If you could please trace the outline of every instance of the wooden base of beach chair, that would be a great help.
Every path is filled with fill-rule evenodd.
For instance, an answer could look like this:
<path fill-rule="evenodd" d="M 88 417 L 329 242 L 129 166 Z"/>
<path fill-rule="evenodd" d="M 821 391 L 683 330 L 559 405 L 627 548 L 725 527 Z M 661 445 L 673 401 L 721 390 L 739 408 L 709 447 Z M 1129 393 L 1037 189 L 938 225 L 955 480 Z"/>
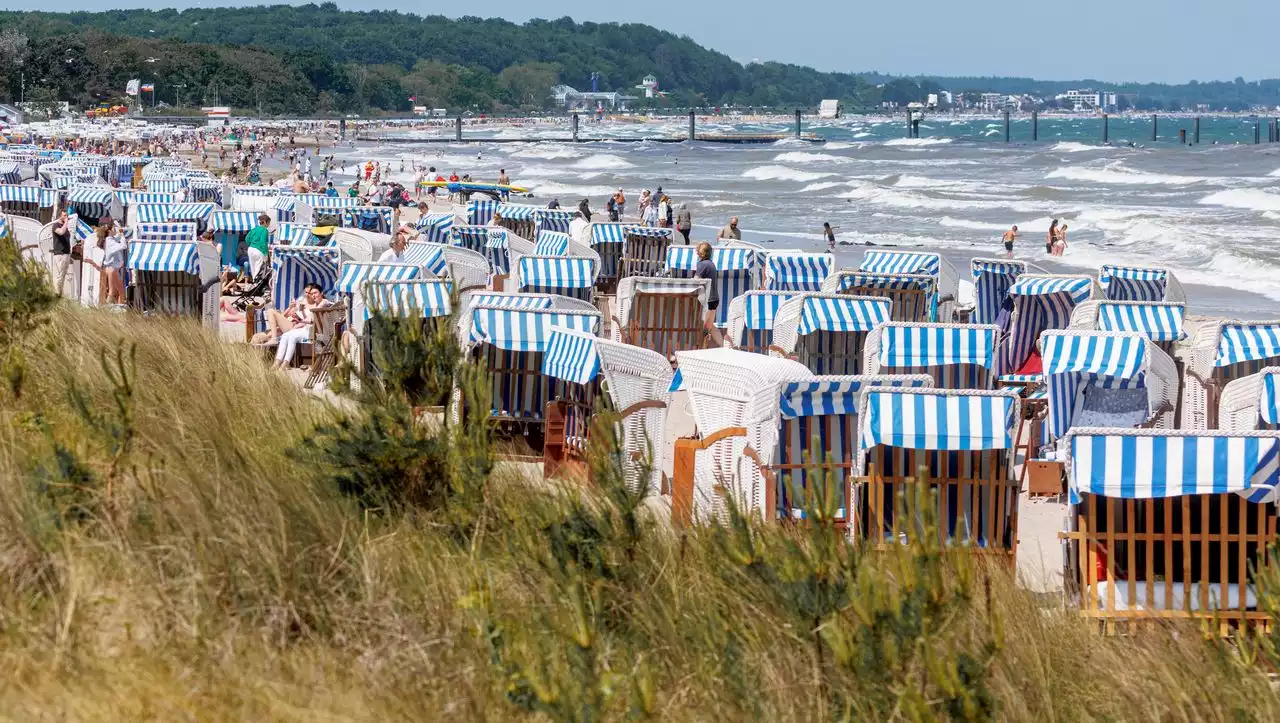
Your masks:
<path fill-rule="evenodd" d="M 544 479 L 562 477 L 586 480 L 588 477 L 589 469 L 581 444 L 574 444 L 571 439 L 572 424 L 568 402 L 562 401 L 551 401 L 546 408 L 544 430 L 543 457 L 543 469 Z"/>
<path fill-rule="evenodd" d="M 1062 494 L 1065 489 L 1064 465 L 1060 462 L 1039 460 L 1026 460 L 1021 478 L 1025 480 L 1027 494 L 1031 496 L 1057 496 Z"/>

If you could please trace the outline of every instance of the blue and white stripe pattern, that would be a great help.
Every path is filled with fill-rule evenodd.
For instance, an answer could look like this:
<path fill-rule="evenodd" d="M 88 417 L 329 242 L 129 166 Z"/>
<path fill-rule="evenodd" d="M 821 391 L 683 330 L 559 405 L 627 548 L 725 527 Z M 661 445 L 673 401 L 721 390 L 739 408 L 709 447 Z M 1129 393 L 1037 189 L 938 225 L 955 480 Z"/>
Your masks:
<path fill-rule="evenodd" d="M 891 390 L 873 389 L 866 392 L 866 412 L 862 413 L 860 443 L 862 450 L 882 445 L 903 449 L 964 451 L 1011 449 L 1019 401 L 1015 393 L 957 393 L 943 394 L 922 390 Z"/>
<path fill-rule="evenodd" d="M 1049 331 L 1042 336 L 1043 360 L 1049 401 L 1048 432 L 1052 439 L 1062 438 L 1070 429 L 1077 410 L 1079 393 L 1083 385 L 1090 382 L 1109 388 L 1143 388 L 1145 384 L 1145 369 L 1148 340 L 1138 334 L 1114 335 L 1067 333 Z"/>
<path fill-rule="evenodd" d="M 222 205 L 224 201 L 223 194 L 223 185 L 217 179 L 188 176 L 189 200 L 196 202 L 210 202 Z"/>
<path fill-rule="evenodd" d="M 913 252 L 880 250 L 882 251 L 867 251 L 859 267 L 860 271 L 884 274 L 923 274 L 937 277 L 940 273 L 941 262 L 938 254 Z"/>
<path fill-rule="evenodd" d="M 417 279 L 408 281 L 378 282 L 366 283 L 363 290 L 365 318 L 359 320 L 362 328 L 375 311 L 392 316 L 400 317 L 435 318 L 448 316 L 452 312 L 451 297 L 451 283 L 447 281 Z"/>
<path fill-rule="evenodd" d="M 441 245 L 419 242 L 411 242 L 406 245 L 403 255 L 405 263 L 425 268 L 437 277 L 445 277 L 448 272 L 448 264 Z"/>
<path fill-rule="evenodd" d="M 1155 342 L 1171 342 L 1180 340 L 1186 337 L 1183 324 L 1185 313 L 1185 305 L 1180 303 L 1126 303 L 1104 302 L 1099 304 L 1097 326 L 1099 331 L 1129 332 L 1140 333 Z"/>
<path fill-rule="evenodd" d="M 893 387 L 922 388 L 931 386 L 926 378 L 918 375 L 886 376 L 852 376 L 820 377 L 808 380 L 785 383 L 782 387 L 779 402 L 781 418 L 785 420 L 804 417 L 846 415 L 857 415 L 860 395 L 868 387 Z"/>
<path fill-rule="evenodd" d="M 1263 386 L 1260 405 L 1260 417 L 1262 422 L 1273 427 L 1280 423 L 1280 395 L 1277 388 L 1277 373 L 1268 373 L 1263 376 Z"/>
<path fill-rule="evenodd" d="M 390 233 L 393 216 L 393 209 L 385 206 L 358 206 L 341 210 L 342 223 L 344 227 L 373 231 L 381 233 Z"/>
<path fill-rule="evenodd" d="M 176 202 L 177 198 L 176 194 L 168 193 L 158 193 L 146 191 L 134 190 L 118 190 L 117 194 L 121 201 L 122 205 L 127 207 L 145 204 L 172 204 Z"/>
<path fill-rule="evenodd" d="M 449 237 L 449 242 L 453 245 L 468 249 L 475 252 L 484 254 L 487 247 L 489 231 L 494 230 L 483 226 L 455 225 L 450 228 Z"/>
<path fill-rule="evenodd" d="M 186 186 L 186 182 L 185 178 L 180 178 L 164 179 L 154 178 L 146 181 L 147 190 L 151 192 L 162 193 L 177 193 L 183 190 Z"/>
<path fill-rule="evenodd" d="M 533 221 L 539 211 L 544 210 L 537 206 L 526 204 L 501 203 L 497 206 L 496 211 L 503 220 L 518 221 Z"/>
<path fill-rule="evenodd" d="M 1009 294 L 1015 296 L 1031 296 L 1068 295 L 1073 305 L 1088 299 L 1091 293 L 1092 280 L 1087 277 L 1040 277 L 1021 278 L 1009 289 Z"/>
<path fill-rule="evenodd" d="M 138 223 L 133 226 L 133 239 L 140 241 L 181 241 L 188 242 L 195 241 L 197 236 L 197 224 L 186 222 L 174 222 L 172 223 Z"/>
<path fill-rule="evenodd" d="M 278 224 L 276 232 L 276 242 L 283 245 L 292 246 L 304 246 L 311 245 L 315 238 L 310 227 L 298 224 L 285 222 Z"/>
<path fill-rule="evenodd" d="M 484 226 L 490 222 L 498 208 L 500 202 L 493 200 L 472 200 L 467 203 L 466 221 L 467 225 L 478 226 Z"/>
<path fill-rule="evenodd" d="M 590 300 L 596 277 L 593 259 L 582 257 L 553 257 L 527 256 L 519 258 L 519 267 L 516 274 L 521 292 L 556 293 L 576 298 Z"/>
<path fill-rule="evenodd" d="M 535 231 L 551 231 L 568 232 L 575 211 L 567 209 L 539 209 L 535 215 Z"/>
<path fill-rule="evenodd" d="M 143 241 L 131 245 L 128 257 L 128 267 L 135 271 L 180 272 L 194 275 L 199 273 L 199 257 L 196 242 L 175 242 Z"/>
<path fill-rule="evenodd" d="M 1132 301 L 1155 302 L 1163 301 L 1166 296 L 1168 276 L 1167 270 L 1159 268 L 1147 268 L 1112 265 L 1102 265 L 1099 274 L 1099 284 L 1103 293 L 1103 298 L 1113 301 Z"/>
<path fill-rule="evenodd" d="M 337 210 L 357 207 L 359 203 L 358 199 L 340 196 L 328 196 L 321 194 L 309 193 L 309 194 L 296 194 L 295 210 L 297 203 L 305 203 L 313 209 L 320 210 Z"/>
<path fill-rule="evenodd" d="M 570 240 L 569 234 L 560 231 L 540 230 L 537 234 L 534 254 L 538 256 L 562 256 L 567 253 Z"/>
<path fill-rule="evenodd" d="M 486 228 L 485 246 L 482 252 L 490 264 L 491 272 L 496 275 L 507 275 L 511 274 L 510 261 L 507 249 L 508 245 L 507 230 L 496 228 Z"/>
<path fill-rule="evenodd" d="M 22 203 L 37 204 L 42 206 L 46 204 L 41 203 L 43 189 L 37 186 L 17 185 L 0 185 L 0 202 Z"/>
<path fill-rule="evenodd" d="M 552 308 L 553 304 L 551 297 L 544 295 L 507 293 L 478 293 L 471 297 L 471 303 L 472 307 L 485 306 L 491 306 L 501 308 L 535 310 Z"/>
<path fill-rule="evenodd" d="M 2 214 L 0 214 L 0 240 L 6 237 L 8 233 L 8 223 L 6 217 Z"/>
<path fill-rule="evenodd" d="M 926 367 L 956 365 L 973 365 L 989 369 L 993 367 L 998 330 L 989 326 L 963 326 L 959 325 L 933 326 L 910 324 L 887 324 L 880 331 L 879 361 L 882 367 L 894 368 Z"/>
<path fill-rule="evenodd" d="M 888 300 L 853 297 L 805 297 L 796 334 L 802 337 L 819 331 L 836 332 L 866 332 L 889 320 L 890 306 Z"/>
<path fill-rule="evenodd" d="M 600 370 L 600 361 L 595 341 L 597 337 L 590 333 L 570 330 L 559 326 L 552 326 L 550 330 L 550 339 L 544 356 L 542 370 L 542 374 L 564 381 L 584 385 L 589 383 L 596 378 Z"/>
<path fill-rule="evenodd" d="M 297 196 L 293 195 L 280 195 L 275 200 L 272 205 L 274 209 L 291 213 L 295 211 L 297 200 Z"/>
<path fill-rule="evenodd" d="M 138 204 L 130 208 L 130 218 L 131 224 L 146 223 L 162 223 L 167 222 L 170 218 L 170 212 L 174 204 L 144 203 L 146 204 Z"/>
<path fill-rule="evenodd" d="M 258 212 L 245 211 L 216 210 L 209 216 L 209 227 L 215 231 L 240 233 L 250 231 L 258 225 Z"/>
<path fill-rule="evenodd" d="M 207 221 L 212 214 L 217 209 L 213 203 L 201 202 L 191 202 L 189 203 L 177 203 L 169 207 L 168 220 L 173 221 Z"/>
<path fill-rule="evenodd" d="M 302 296 L 305 286 L 310 283 L 319 284 L 327 298 L 335 293 L 339 264 L 339 250 L 316 247 L 275 247 L 271 248 L 272 279 L 271 284 L 271 304 L 274 309 L 283 310 L 291 303 Z"/>
<path fill-rule="evenodd" d="M 795 295 L 789 292 L 758 292 L 747 295 L 744 307 L 744 327 L 749 330 L 772 330 L 774 326 L 774 319 L 780 306 Z"/>
<path fill-rule="evenodd" d="M 0 162 L 0 183 L 11 184 L 15 185 L 21 183 L 21 169 L 17 163 Z"/>
<path fill-rule="evenodd" d="M 545 352 L 550 341 L 553 327 L 557 326 L 593 334 L 598 331 L 599 316 L 593 314 L 555 311 L 500 308 L 489 306 L 474 306 L 472 313 L 471 342 L 486 343 L 506 351 L 533 352 Z"/>
<path fill-rule="evenodd" d="M 1220 368 L 1243 362 L 1251 362 L 1280 357 L 1280 325 L 1242 322 L 1234 324 L 1224 324 L 1221 328 L 1221 334 L 1214 366 Z"/>
<path fill-rule="evenodd" d="M 1015 373 L 1030 356 L 1041 333 L 1047 330 L 1066 329 L 1069 325 L 1072 312 L 1077 304 L 1088 299 L 1093 289 L 1093 279 L 1083 276 L 1021 276 L 1007 292 L 1014 298 L 1016 318 L 1002 350 L 999 366 L 999 375 Z"/>
<path fill-rule="evenodd" d="M 454 225 L 454 215 L 450 213 L 428 213 L 419 218 L 416 227 L 424 241 L 435 243 L 450 243 L 450 231 Z"/>
<path fill-rule="evenodd" d="M 1122 499 L 1155 499 L 1204 494 L 1240 493 L 1257 502 L 1275 490 L 1280 473 L 1280 433 L 1266 433 L 1251 435 L 1187 431 L 1168 431 L 1156 436 L 1126 430 L 1080 429 L 1069 438 L 1071 503 L 1078 504 L 1082 493 Z"/>
<path fill-rule="evenodd" d="M 759 269 L 759 256 L 753 249 L 738 247 L 712 247 L 712 261 L 716 267 L 716 288 L 719 305 L 716 311 L 716 326 L 727 326 L 730 303 L 737 297 L 753 289 Z M 674 278 L 694 278 L 698 261 L 695 245 L 674 245 L 667 248 L 666 265 L 667 274 Z M 655 229 L 666 231 L 670 229 Z"/>
<path fill-rule="evenodd" d="M 114 199 L 114 191 L 111 187 L 89 186 L 75 186 L 67 193 L 66 202 L 70 205 L 89 205 L 106 206 L 111 204 Z"/>
<path fill-rule="evenodd" d="M 783 291 L 820 291 L 825 280 L 831 274 L 834 262 L 833 254 L 823 253 L 785 252 L 773 252 L 766 255 L 765 289 Z"/>
<path fill-rule="evenodd" d="M 370 262 L 344 262 L 340 268 L 340 274 L 336 289 L 337 293 L 350 294 L 358 292 L 367 281 L 403 281 L 420 278 L 420 267 L 408 264 L 401 264 Z"/>
<path fill-rule="evenodd" d="M 605 244 L 620 244 L 624 243 L 627 230 L 633 227 L 622 223 L 592 223 L 590 245 L 595 246 Z"/>
<path fill-rule="evenodd" d="M 279 188 L 272 186 L 234 186 L 234 194 L 248 196 L 274 196 L 281 195 Z"/>

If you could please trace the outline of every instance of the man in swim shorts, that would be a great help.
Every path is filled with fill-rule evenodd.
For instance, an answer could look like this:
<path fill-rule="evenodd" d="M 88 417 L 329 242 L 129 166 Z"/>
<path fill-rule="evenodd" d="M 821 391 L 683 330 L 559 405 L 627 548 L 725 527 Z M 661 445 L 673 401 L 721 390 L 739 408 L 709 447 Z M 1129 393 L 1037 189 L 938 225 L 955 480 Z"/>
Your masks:
<path fill-rule="evenodd" d="M 1006 252 L 1006 258 L 1013 258 L 1013 248 L 1015 239 L 1018 237 L 1018 227 L 1014 224 L 1009 231 L 1006 231 L 1003 235 L 1003 241 Z"/>

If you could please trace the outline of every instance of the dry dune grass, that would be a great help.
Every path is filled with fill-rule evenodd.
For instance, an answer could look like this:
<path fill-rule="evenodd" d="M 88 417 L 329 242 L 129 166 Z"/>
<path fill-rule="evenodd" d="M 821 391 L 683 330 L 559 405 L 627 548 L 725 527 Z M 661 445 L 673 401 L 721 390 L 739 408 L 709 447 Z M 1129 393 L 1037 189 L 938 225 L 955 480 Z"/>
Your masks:
<path fill-rule="evenodd" d="M 542 485 L 482 484 L 450 509 L 370 509 L 339 493 L 324 470 L 295 453 L 313 428 L 340 413 L 273 374 L 241 347 L 221 344 L 191 324 L 61 308 L 27 343 L 28 378 L 20 396 L 0 395 L 0 623 L 0 717 L 15 720 L 400 720 L 619 719 L 648 716 L 673 720 L 749 719 L 1278 720 L 1280 709 L 1263 664 L 1190 628 L 1131 637 L 1100 637 L 1078 618 L 1015 588 L 1008 574 L 910 549 L 864 555 L 811 528 L 782 532 L 745 525 L 678 533 L 644 516 L 644 505 L 604 479 L 595 489 L 549 494 Z M 116 350 L 136 341 L 134 394 L 117 408 Z M 75 389 L 93 414 L 76 411 Z"/>

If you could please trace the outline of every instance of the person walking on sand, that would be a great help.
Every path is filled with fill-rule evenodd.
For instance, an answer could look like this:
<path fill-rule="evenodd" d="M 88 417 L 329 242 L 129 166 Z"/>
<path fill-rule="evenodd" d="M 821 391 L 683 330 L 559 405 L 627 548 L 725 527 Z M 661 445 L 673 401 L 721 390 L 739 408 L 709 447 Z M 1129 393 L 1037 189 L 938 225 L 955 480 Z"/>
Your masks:
<path fill-rule="evenodd" d="M 1017 225 L 1013 225 L 1010 230 L 1006 231 L 1003 235 L 1002 239 L 1006 252 L 1006 258 L 1013 258 L 1013 252 L 1014 242 L 1018 236 L 1018 229 Z"/>
<path fill-rule="evenodd" d="M 622 188 L 618 188 L 613 197 L 617 213 L 617 221 L 624 221 L 625 208 L 626 204 L 626 198 Z"/>
<path fill-rule="evenodd" d="M 675 218 L 675 224 L 676 230 L 682 235 L 684 245 L 690 244 L 690 234 L 692 226 L 692 220 L 691 213 L 688 209 L 686 203 L 681 203 Z"/>
<path fill-rule="evenodd" d="M 1058 221 L 1055 217 L 1051 222 L 1047 235 L 1045 248 L 1047 253 L 1052 254 L 1055 240 L 1056 242 Z"/>
<path fill-rule="evenodd" d="M 715 347 L 723 347 L 723 339 L 719 329 L 715 324 L 716 312 L 718 308 L 719 298 L 716 280 L 717 274 L 717 269 L 712 257 L 712 246 L 706 242 L 702 242 L 696 248 L 698 260 L 695 270 L 695 278 L 706 279 L 710 280 L 710 287 L 707 306 L 708 310 L 704 318 L 705 327 Z"/>
<path fill-rule="evenodd" d="M 836 247 L 835 227 L 834 229 L 829 222 L 824 222 L 823 227 L 823 233 L 828 243 L 828 253 L 834 254 Z"/>

